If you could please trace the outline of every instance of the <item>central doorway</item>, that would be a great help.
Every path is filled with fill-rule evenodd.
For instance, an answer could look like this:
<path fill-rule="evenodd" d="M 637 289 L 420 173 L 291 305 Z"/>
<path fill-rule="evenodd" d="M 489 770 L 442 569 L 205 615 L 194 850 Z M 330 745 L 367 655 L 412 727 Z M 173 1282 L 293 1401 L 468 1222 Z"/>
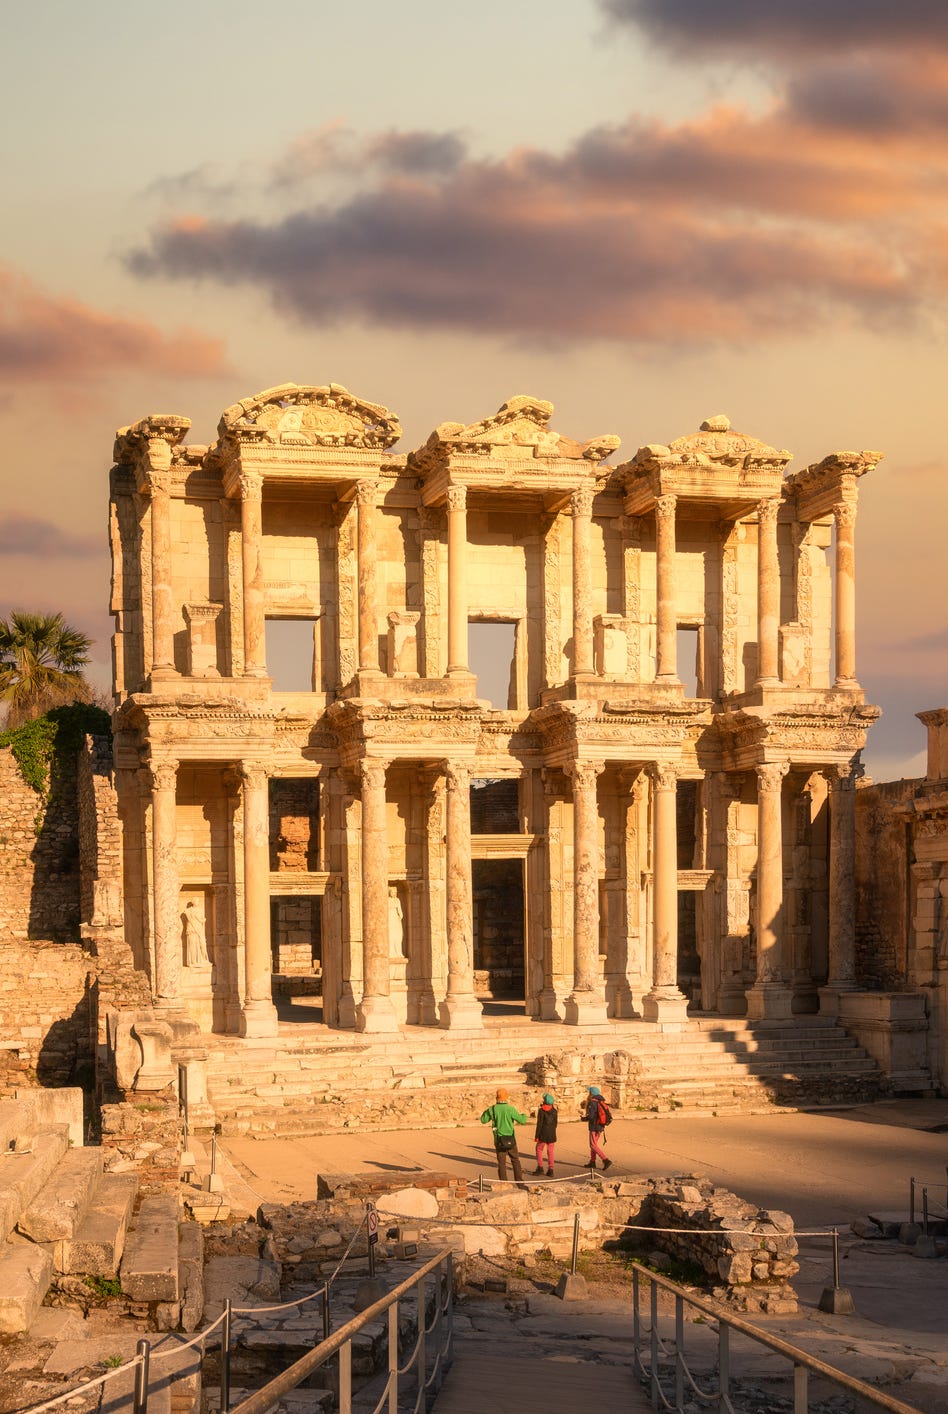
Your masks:
<path fill-rule="evenodd" d="M 525 1009 L 525 922 L 524 863 L 522 859 L 491 858 L 472 860 L 474 984 L 476 994 L 484 1005 L 485 1014 L 522 1014 Z"/>

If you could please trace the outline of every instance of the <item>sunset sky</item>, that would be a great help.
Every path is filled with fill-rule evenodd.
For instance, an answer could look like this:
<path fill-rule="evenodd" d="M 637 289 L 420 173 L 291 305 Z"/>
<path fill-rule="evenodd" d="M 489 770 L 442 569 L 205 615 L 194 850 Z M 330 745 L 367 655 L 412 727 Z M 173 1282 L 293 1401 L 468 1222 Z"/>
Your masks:
<path fill-rule="evenodd" d="M 4 233 L 0 259 L 0 395 L 4 492 L 0 513 L 0 616 L 14 607 L 58 611 L 95 638 L 96 680 L 108 681 L 108 475 L 114 429 L 155 411 L 188 414 L 194 442 L 211 441 L 222 408 L 272 384 L 338 382 L 399 414 L 408 451 L 443 419 L 474 421 L 517 392 L 552 400 L 556 429 L 580 439 L 617 432 L 623 460 L 644 442 L 667 442 L 721 411 L 741 430 L 795 452 L 791 471 L 836 449 L 881 448 L 886 460 L 862 482 L 857 534 L 858 677 L 885 715 L 871 736 L 866 764 L 875 779 L 923 773 L 924 730 L 913 713 L 948 703 L 948 459 L 944 458 L 948 263 L 948 5 L 939 0 L 623 0 L 487 0 L 461 7 L 439 0 L 249 3 L 244 0 L 38 0 L 6 12 L 2 145 Z"/>

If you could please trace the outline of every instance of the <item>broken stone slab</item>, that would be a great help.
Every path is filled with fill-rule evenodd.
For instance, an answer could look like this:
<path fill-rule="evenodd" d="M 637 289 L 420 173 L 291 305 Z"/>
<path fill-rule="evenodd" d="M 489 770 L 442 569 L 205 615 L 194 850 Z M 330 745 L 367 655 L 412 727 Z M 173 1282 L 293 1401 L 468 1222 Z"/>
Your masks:
<path fill-rule="evenodd" d="M 402 1217 L 429 1218 L 438 1216 L 439 1206 L 436 1197 L 429 1190 L 412 1187 L 408 1187 L 379 1197 L 376 1207 L 381 1215 Z"/>
<path fill-rule="evenodd" d="M 124 1249 L 128 1226 L 138 1188 L 138 1177 L 133 1174 L 105 1174 L 93 1195 L 91 1206 L 72 1239 L 61 1242 L 55 1255 L 57 1270 L 65 1274 L 77 1273 L 111 1279 L 117 1276 Z"/>
<path fill-rule="evenodd" d="M 65 1125 L 70 1145 L 78 1149 L 84 1145 L 84 1099 L 81 1087 L 53 1086 L 25 1089 L 19 1086 L 14 1090 L 15 1099 L 29 1104 L 32 1114 L 32 1123 L 35 1128 Z"/>
<path fill-rule="evenodd" d="M 883 1239 L 885 1235 L 879 1224 L 868 1218 L 855 1218 L 850 1225 L 850 1230 L 857 1236 L 866 1240 L 874 1240 Z"/>
<path fill-rule="evenodd" d="M 35 1242 L 48 1242 L 72 1238 L 91 1205 L 93 1194 L 103 1172 L 103 1151 L 99 1148 L 71 1148 L 63 1156 L 54 1173 L 21 1215 L 17 1225 L 18 1230 Z"/>
<path fill-rule="evenodd" d="M 9 1244 L 0 1249 L 0 1334 L 12 1335 L 25 1333 L 29 1328 L 40 1307 L 52 1277 L 52 1259 L 45 1249 L 34 1244 L 25 1243 Z"/>
<path fill-rule="evenodd" d="M 204 1306 L 204 1283 L 203 1278 L 204 1256 L 204 1234 L 200 1224 L 195 1222 L 182 1222 L 179 1226 L 179 1269 L 182 1292 L 180 1323 L 185 1332 L 196 1331 L 201 1322 Z"/>
<path fill-rule="evenodd" d="M 220 1314 L 229 1296 L 234 1306 L 252 1306 L 280 1302 L 281 1295 L 279 1267 L 273 1262 L 250 1256 L 219 1256 L 207 1261 L 204 1270 L 204 1321 L 212 1321 Z"/>
<path fill-rule="evenodd" d="M 136 1220 L 129 1234 L 120 1268 L 123 1291 L 134 1301 L 178 1302 L 179 1296 L 178 1245 L 178 1197 L 173 1194 L 149 1194 L 143 1200 Z"/>
<path fill-rule="evenodd" d="M 24 1211 L 50 1178 L 69 1146 L 65 1125 L 43 1130 L 34 1136 L 29 1151 L 0 1152 L 0 1240 L 6 1240 Z"/>

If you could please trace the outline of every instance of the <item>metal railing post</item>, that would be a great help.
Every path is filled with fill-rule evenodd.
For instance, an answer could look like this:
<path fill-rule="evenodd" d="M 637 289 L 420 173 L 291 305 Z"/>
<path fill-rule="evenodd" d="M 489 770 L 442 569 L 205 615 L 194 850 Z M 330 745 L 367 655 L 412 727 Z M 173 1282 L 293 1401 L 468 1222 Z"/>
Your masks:
<path fill-rule="evenodd" d="M 478 1176 L 478 1192 L 483 1194 L 484 1190 L 484 1177 L 482 1171 Z"/>
<path fill-rule="evenodd" d="M 328 1282 L 323 1288 L 322 1299 L 322 1310 L 323 1340 L 328 1339 L 331 1333 L 330 1295 Z"/>
<path fill-rule="evenodd" d="M 684 1376 L 685 1370 L 684 1337 L 683 1301 L 681 1295 L 676 1295 L 675 1300 L 676 1355 L 675 1360 L 675 1389 L 676 1409 L 682 1409 L 684 1402 Z"/>
<path fill-rule="evenodd" d="M 221 1391 L 220 1395 L 221 1409 L 221 1414 L 228 1414 L 230 1401 L 231 1308 L 232 1304 L 230 1296 L 225 1300 L 224 1317 L 221 1338 Z"/>
<path fill-rule="evenodd" d="M 806 1367 L 801 1365 L 794 1365 L 794 1414 L 807 1414 L 808 1408 L 808 1371 Z"/>
<path fill-rule="evenodd" d="M 730 1349 L 730 1343 L 729 1339 L 730 1327 L 724 1322 L 719 1320 L 718 1325 L 719 1402 L 719 1410 L 725 1414 L 729 1407 Z"/>
<path fill-rule="evenodd" d="M 426 1279 L 423 1275 L 418 1284 L 417 1293 L 417 1323 L 418 1339 L 417 1362 L 417 1388 L 416 1409 L 424 1409 L 424 1390 L 427 1378 L 427 1360 L 426 1337 L 427 1314 L 426 1303 Z"/>
<path fill-rule="evenodd" d="M 639 1306 L 640 1294 L 639 1272 L 635 1266 L 633 1272 L 633 1353 L 634 1367 L 638 1372 L 642 1367 L 640 1352 L 641 1331 Z"/>
<path fill-rule="evenodd" d="M 148 1397 L 150 1346 L 147 1340 L 142 1339 L 137 1342 L 136 1353 L 139 1361 L 135 1373 L 133 1404 L 133 1414 L 146 1414 Z"/>
<path fill-rule="evenodd" d="M 388 1406 L 389 1414 L 398 1414 L 398 1387 L 399 1341 L 398 1300 L 396 1299 L 390 1306 L 388 1310 Z"/>
<path fill-rule="evenodd" d="M 923 1232 L 926 1237 L 928 1236 L 929 1215 L 928 1212 L 928 1189 L 926 1185 L 922 1190 L 923 1224 Z"/>
<path fill-rule="evenodd" d="M 834 1227 L 832 1235 L 833 1245 L 833 1284 L 834 1290 L 839 1289 L 839 1232 L 837 1227 Z"/>
<path fill-rule="evenodd" d="M 575 1275 L 577 1270 L 578 1251 L 580 1224 L 580 1215 L 577 1211 L 574 1216 L 572 1242 L 571 1265 L 571 1274 Z"/>
<path fill-rule="evenodd" d="M 658 1290 L 656 1282 L 650 1282 L 650 1387 L 652 1407 L 657 1410 L 659 1406 L 658 1353 Z"/>
<path fill-rule="evenodd" d="M 339 1414 L 352 1414 L 352 1348 L 351 1341 L 347 1341 L 339 1348 Z"/>
<path fill-rule="evenodd" d="M 915 1196 L 916 1180 L 914 1176 L 909 1179 L 910 1185 L 910 1201 L 909 1222 L 914 1224 L 915 1220 Z"/>

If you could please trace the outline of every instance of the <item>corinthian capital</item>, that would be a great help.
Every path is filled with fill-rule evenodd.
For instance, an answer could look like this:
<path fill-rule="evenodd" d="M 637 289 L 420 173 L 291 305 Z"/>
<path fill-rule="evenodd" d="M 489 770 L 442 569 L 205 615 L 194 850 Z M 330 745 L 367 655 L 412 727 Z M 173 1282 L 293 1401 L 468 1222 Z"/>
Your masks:
<path fill-rule="evenodd" d="M 666 524 L 674 523 L 676 511 L 677 496 L 669 494 L 657 497 L 655 505 L 656 520 Z"/>
<path fill-rule="evenodd" d="M 268 777 L 267 769 L 263 763 L 254 761 L 240 762 L 238 769 L 244 790 L 252 792 L 265 791 L 267 787 Z"/>
<path fill-rule="evenodd" d="M 789 762 L 771 762 L 758 764 L 756 768 L 759 793 L 771 793 L 779 791 L 783 780 L 789 770 Z"/>
<path fill-rule="evenodd" d="M 257 472 L 242 471 L 239 477 L 240 499 L 247 501 L 260 499 L 262 495 L 263 478 L 261 474 Z"/>
<path fill-rule="evenodd" d="M 678 767 L 675 763 L 660 762 L 651 764 L 648 768 L 655 790 L 670 790 L 675 789 L 678 777 Z"/>
<path fill-rule="evenodd" d="M 760 526 L 772 527 L 776 525 L 780 507 L 780 502 L 775 498 L 768 498 L 761 501 L 758 506 L 758 517 Z"/>
<path fill-rule="evenodd" d="M 359 763 L 360 779 L 363 794 L 383 792 L 385 788 L 386 762 L 378 759 L 363 758 Z"/>
<path fill-rule="evenodd" d="M 856 519 L 857 507 L 853 500 L 840 503 L 834 507 L 833 512 L 837 528 L 853 528 Z"/>
<path fill-rule="evenodd" d="M 148 768 L 152 790 L 173 792 L 176 787 L 178 764 L 174 762 L 152 762 Z"/>
<path fill-rule="evenodd" d="M 591 516 L 594 496 L 594 489 L 589 486 L 583 486 L 573 491 L 571 495 L 571 508 L 573 516 Z"/>
<path fill-rule="evenodd" d="M 604 762 L 575 761 L 568 767 L 574 791 L 583 791 L 590 792 L 595 790 L 598 777 L 604 769 Z"/>
<path fill-rule="evenodd" d="M 355 498 L 359 507 L 376 507 L 377 489 L 375 481 L 363 480 L 356 483 Z"/>
<path fill-rule="evenodd" d="M 468 762 L 446 761 L 444 771 L 446 783 L 450 790 L 465 790 L 469 788 L 472 775 L 472 767 Z"/>
<path fill-rule="evenodd" d="M 459 485 L 453 485 L 448 487 L 446 494 L 446 498 L 447 506 L 449 511 L 464 511 L 466 507 L 467 487 Z"/>

